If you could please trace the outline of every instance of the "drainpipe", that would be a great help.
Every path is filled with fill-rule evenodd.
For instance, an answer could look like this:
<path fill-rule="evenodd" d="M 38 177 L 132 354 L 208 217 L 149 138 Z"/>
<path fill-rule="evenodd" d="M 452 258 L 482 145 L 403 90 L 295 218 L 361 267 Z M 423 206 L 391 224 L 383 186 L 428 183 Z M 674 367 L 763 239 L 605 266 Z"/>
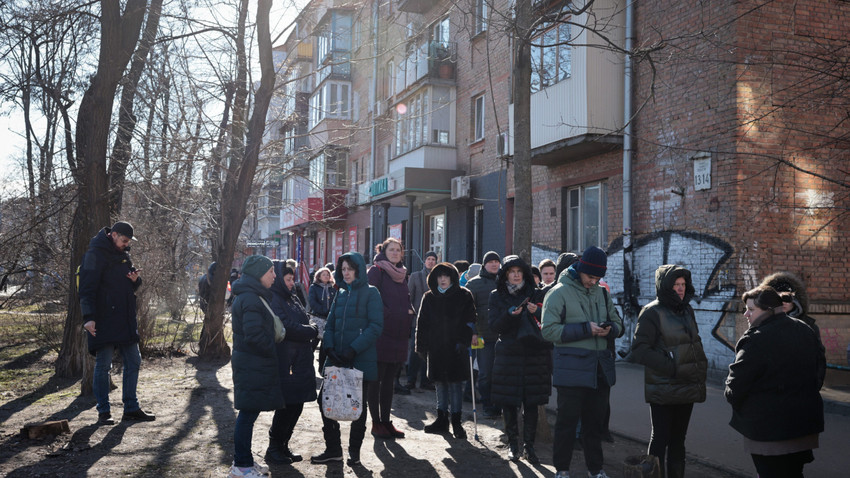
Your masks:
<path fill-rule="evenodd" d="M 632 119 L 633 109 L 632 104 L 633 88 L 632 84 L 633 68 L 631 53 L 634 42 L 634 1 L 628 0 L 625 15 L 625 48 L 626 52 L 624 74 L 624 126 L 623 165 L 623 279 L 623 309 L 625 318 L 635 318 L 635 311 L 633 305 L 637 303 L 634 294 L 634 254 L 632 240 L 632 203 L 631 199 L 632 181 L 631 173 L 633 148 L 632 143 Z M 628 342 L 630 344 L 635 320 L 630 320 L 626 323 Z"/>
<path fill-rule="evenodd" d="M 373 41 L 373 61 L 372 76 L 370 84 L 371 116 L 370 149 L 370 158 L 367 176 L 367 180 L 370 184 L 374 179 L 374 175 L 376 170 L 377 154 L 377 137 L 376 112 L 375 108 L 377 100 L 378 67 L 379 55 L 379 29 L 378 27 L 380 0 L 375 0 L 373 4 L 373 21 L 372 25 Z M 378 230 L 375 216 L 378 210 L 372 203 L 370 206 L 370 212 L 373 235 L 372 243 L 374 243 L 375 232 Z M 369 243 L 367 251 L 371 252 L 372 244 Z M 369 257 L 366 262 L 369 263 Z"/>

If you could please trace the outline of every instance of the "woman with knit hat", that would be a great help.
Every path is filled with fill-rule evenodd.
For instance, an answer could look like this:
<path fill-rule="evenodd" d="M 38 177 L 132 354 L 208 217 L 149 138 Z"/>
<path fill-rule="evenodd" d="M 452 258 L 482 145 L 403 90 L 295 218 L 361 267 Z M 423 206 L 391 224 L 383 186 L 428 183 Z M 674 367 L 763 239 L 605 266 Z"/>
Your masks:
<path fill-rule="evenodd" d="M 255 255 L 247 258 L 243 264 L 241 276 L 231 287 L 235 297 L 232 307 L 233 350 L 231 361 L 234 390 L 234 407 L 239 411 L 234 429 L 234 458 L 229 477 L 259 477 L 268 473 L 268 468 L 254 462 L 251 447 L 253 426 L 261 411 L 271 411 L 283 408 L 285 404 L 279 375 L 276 348 L 275 320 L 269 305 L 272 300 L 271 286 L 276 278 L 272 261 L 265 256 Z"/>
<path fill-rule="evenodd" d="M 825 356 L 814 331 L 806 324 L 785 314 L 782 299 L 772 287 L 763 285 L 745 293 L 741 299 L 746 305 L 745 316 L 750 326 L 736 344 L 736 359 L 730 366 L 726 382 L 725 397 L 732 406 L 733 413 L 730 425 L 744 436 L 744 447 L 751 455 L 756 469 L 760 477 L 802 477 L 804 464 L 814 461 L 813 449 L 818 447 L 819 433 L 824 430 L 823 402 L 819 392 L 823 382 L 821 371 L 825 366 Z"/>

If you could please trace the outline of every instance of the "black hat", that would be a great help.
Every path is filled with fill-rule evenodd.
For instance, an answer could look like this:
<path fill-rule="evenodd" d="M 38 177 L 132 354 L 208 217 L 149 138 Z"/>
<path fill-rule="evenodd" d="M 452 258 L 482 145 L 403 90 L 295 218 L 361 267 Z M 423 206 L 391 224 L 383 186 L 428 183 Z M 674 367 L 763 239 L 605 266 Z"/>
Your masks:
<path fill-rule="evenodd" d="M 578 257 L 576 254 L 569 252 L 563 252 L 558 258 L 556 266 L 556 276 L 560 276 L 561 272 L 567 269 L 569 266 L 578 261 Z"/>
<path fill-rule="evenodd" d="M 597 277 L 604 277 L 607 270 L 607 256 L 603 250 L 594 246 L 589 246 L 583 253 L 575 267 L 578 272 L 582 272 L 589 275 Z"/>
<path fill-rule="evenodd" d="M 423 260 L 427 259 L 429 257 L 434 257 L 436 261 L 438 258 L 436 252 L 432 251 L 427 251 L 429 252 L 426 252 L 423 258 Z"/>
<path fill-rule="evenodd" d="M 116 232 L 133 240 L 137 240 L 134 236 L 134 229 L 132 225 L 127 222 L 121 221 L 117 221 L 110 229 L 111 232 Z"/>
<path fill-rule="evenodd" d="M 489 251 L 483 255 L 482 265 L 486 265 L 488 262 L 493 261 L 497 261 L 501 263 L 501 258 L 497 252 L 493 251 Z"/>

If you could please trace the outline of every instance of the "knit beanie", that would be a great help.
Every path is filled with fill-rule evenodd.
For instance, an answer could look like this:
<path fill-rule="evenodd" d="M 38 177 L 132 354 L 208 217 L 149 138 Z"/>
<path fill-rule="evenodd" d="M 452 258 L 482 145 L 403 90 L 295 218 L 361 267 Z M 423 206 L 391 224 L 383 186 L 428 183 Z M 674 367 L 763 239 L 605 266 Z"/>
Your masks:
<path fill-rule="evenodd" d="M 575 267 L 576 271 L 597 277 L 603 277 L 607 270 L 607 256 L 604 251 L 599 248 L 594 246 L 589 246 L 583 253 Z"/>
<path fill-rule="evenodd" d="M 272 261 L 268 258 L 262 255 L 254 255 L 248 257 L 244 262 L 242 266 L 241 272 L 244 276 L 246 274 L 259 280 L 273 267 Z"/>
<path fill-rule="evenodd" d="M 558 258 L 556 265 L 556 277 L 560 276 L 561 273 L 574 263 L 578 261 L 578 256 L 575 254 L 570 252 L 566 252 L 561 254 Z"/>
<path fill-rule="evenodd" d="M 495 260 L 495 261 L 499 261 L 501 264 L 501 258 L 497 252 L 493 251 L 489 251 L 483 255 L 482 265 L 486 265 L 489 262 Z"/>
<path fill-rule="evenodd" d="M 427 251 L 429 252 L 426 252 L 423 258 L 423 260 L 427 259 L 429 257 L 434 257 L 436 261 L 438 258 L 436 252 L 432 251 Z"/>

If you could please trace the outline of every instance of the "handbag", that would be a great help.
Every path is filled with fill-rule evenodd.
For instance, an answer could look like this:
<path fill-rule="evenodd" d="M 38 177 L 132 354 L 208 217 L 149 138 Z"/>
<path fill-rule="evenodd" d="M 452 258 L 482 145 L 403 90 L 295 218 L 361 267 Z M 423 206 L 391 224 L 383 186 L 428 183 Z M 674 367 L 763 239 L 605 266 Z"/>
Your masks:
<path fill-rule="evenodd" d="M 281 320 L 272 310 L 269 305 L 263 297 L 259 297 L 262 302 L 272 316 L 274 325 L 275 333 L 275 342 L 278 343 L 282 342 L 285 338 L 286 332 Z"/>
<path fill-rule="evenodd" d="M 322 387 L 322 412 L 326 418 L 337 421 L 353 421 L 358 419 L 363 412 L 363 372 L 358 369 L 332 366 L 325 366 L 324 371 L 324 379 Z"/>
<path fill-rule="evenodd" d="M 327 319 L 319 316 L 308 313 L 307 315 L 310 324 L 316 326 L 318 333 L 317 338 L 321 340 L 323 336 L 324 330 L 327 323 Z"/>
<path fill-rule="evenodd" d="M 540 324 L 534 316 L 526 311 L 521 314 L 519 329 L 518 327 L 517 340 L 527 347 L 538 347 L 544 344 L 545 342 L 542 335 Z"/>

